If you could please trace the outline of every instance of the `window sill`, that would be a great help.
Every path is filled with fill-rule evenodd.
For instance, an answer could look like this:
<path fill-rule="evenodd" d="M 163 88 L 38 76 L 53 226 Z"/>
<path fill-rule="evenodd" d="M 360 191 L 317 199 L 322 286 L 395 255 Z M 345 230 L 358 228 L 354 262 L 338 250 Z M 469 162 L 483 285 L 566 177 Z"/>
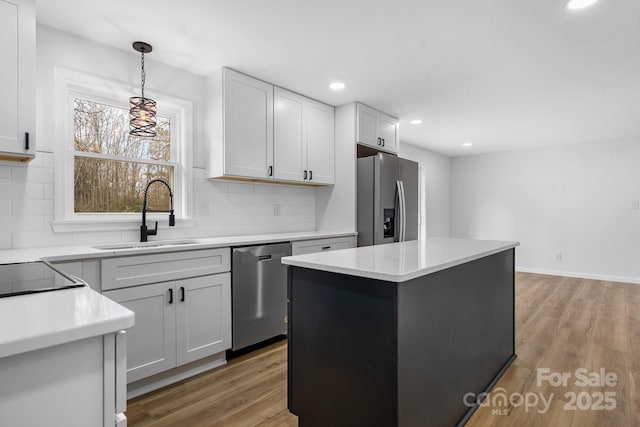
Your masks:
<path fill-rule="evenodd" d="M 113 219 L 109 220 L 52 220 L 52 228 L 55 233 L 83 232 L 100 231 L 132 231 L 140 229 L 141 219 L 134 220 L 130 219 L 126 219 L 118 220 Z M 180 229 L 187 228 L 192 228 L 196 225 L 196 221 L 191 218 L 177 218 L 174 228 Z M 157 220 L 159 229 L 169 229 L 166 217 Z M 147 225 L 152 228 L 155 224 L 156 218 L 147 218 Z"/>

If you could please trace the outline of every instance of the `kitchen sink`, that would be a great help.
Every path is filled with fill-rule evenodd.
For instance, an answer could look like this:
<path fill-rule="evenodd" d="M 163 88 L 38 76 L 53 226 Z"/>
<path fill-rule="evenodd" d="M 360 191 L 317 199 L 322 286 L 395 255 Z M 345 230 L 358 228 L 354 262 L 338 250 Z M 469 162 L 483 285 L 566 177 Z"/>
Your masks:
<path fill-rule="evenodd" d="M 117 244 L 113 244 L 93 246 L 94 249 L 107 250 L 132 249 L 152 248 L 156 247 L 173 246 L 196 244 L 199 243 L 197 240 L 159 240 L 161 241 L 137 242 L 133 242 Z"/>

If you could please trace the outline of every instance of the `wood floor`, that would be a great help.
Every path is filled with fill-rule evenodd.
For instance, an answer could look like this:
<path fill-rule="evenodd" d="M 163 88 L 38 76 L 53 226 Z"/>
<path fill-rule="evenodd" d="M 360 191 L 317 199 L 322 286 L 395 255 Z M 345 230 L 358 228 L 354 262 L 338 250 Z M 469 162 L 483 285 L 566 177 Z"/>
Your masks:
<path fill-rule="evenodd" d="M 473 427 L 496 426 L 554 426 L 565 427 L 640 426 L 640 285 L 634 285 L 552 276 L 518 273 L 516 277 L 516 337 L 518 357 L 495 387 L 493 394 L 503 393 L 511 400 L 504 406 L 492 394 L 484 401 L 496 404 L 479 408 L 467 425 Z M 180 426 L 297 426 L 297 419 L 286 410 L 286 340 L 233 360 L 223 367 L 129 401 L 127 414 L 130 426 Z M 600 367 L 617 375 L 616 385 L 612 387 L 576 384 L 575 370 L 584 367 L 588 373 L 600 371 Z M 538 369 L 548 368 L 551 373 L 571 373 L 566 386 L 552 386 L 547 380 L 537 385 Z M 614 410 L 589 410 L 580 408 L 614 406 Z M 598 403 L 605 392 L 616 394 Z M 540 396 L 550 403 L 546 411 Z M 564 408 L 574 403 L 574 411 Z M 534 393 L 539 400 L 534 407 Z M 577 399 L 572 403 L 572 391 Z"/>

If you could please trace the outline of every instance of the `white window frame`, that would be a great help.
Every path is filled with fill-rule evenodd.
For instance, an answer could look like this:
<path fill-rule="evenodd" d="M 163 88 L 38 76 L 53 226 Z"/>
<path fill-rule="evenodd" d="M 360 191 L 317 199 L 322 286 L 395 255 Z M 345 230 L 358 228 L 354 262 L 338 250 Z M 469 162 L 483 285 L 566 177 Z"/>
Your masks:
<path fill-rule="evenodd" d="M 75 213 L 74 208 L 74 163 L 75 151 L 73 143 L 74 139 L 74 99 L 78 98 L 128 109 L 128 99 L 139 91 L 129 84 L 115 81 L 62 68 L 55 68 L 54 73 L 55 77 L 55 186 L 54 218 L 52 225 L 55 232 L 126 230 L 138 229 L 141 222 L 141 213 Z M 156 100 L 159 114 L 171 119 L 171 163 L 175 162 L 173 187 L 174 193 L 174 207 L 176 215 L 176 227 L 193 226 L 195 222 L 191 219 L 192 205 L 192 178 L 193 102 L 153 91 L 147 90 L 149 97 Z M 168 214 L 160 213 L 148 213 L 147 222 L 158 221 L 161 228 L 168 225 Z"/>

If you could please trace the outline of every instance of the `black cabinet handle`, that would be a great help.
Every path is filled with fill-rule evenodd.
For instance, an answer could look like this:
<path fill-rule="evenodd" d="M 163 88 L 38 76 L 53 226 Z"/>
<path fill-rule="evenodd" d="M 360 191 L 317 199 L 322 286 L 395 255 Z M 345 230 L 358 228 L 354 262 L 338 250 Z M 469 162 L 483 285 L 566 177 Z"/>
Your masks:
<path fill-rule="evenodd" d="M 320 249 L 325 250 L 329 249 L 332 247 L 330 246 L 324 246 Z"/>
<path fill-rule="evenodd" d="M 380 139 L 382 140 L 382 146 L 384 147 L 385 146 L 385 142 L 384 138 Z"/>
<path fill-rule="evenodd" d="M 303 179 L 306 180 L 307 178 L 307 170 L 304 170 L 304 175 Z"/>
<path fill-rule="evenodd" d="M 29 132 L 25 132 L 25 149 L 28 150 L 29 150 L 30 146 L 29 145 Z"/>
<path fill-rule="evenodd" d="M 269 166 L 268 169 L 268 176 L 272 176 L 273 174 L 273 166 Z"/>
<path fill-rule="evenodd" d="M 312 179 L 312 172 L 313 171 L 309 170 L 309 181 L 313 180 Z"/>
<path fill-rule="evenodd" d="M 181 300 L 179 301 L 184 302 L 185 300 L 185 289 L 184 287 L 180 287 L 181 293 Z"/>
<path fill-rule="evenodd" d="M 377 140 L 378 138 L 378 145 L 381 146 L 382 144 L 382 138 L 378 137 Z"/>
<path fill-rule="evenodd" d="M 173 290 L 171 287 L 169 290 L 169 304 L 173 304 Z"/>

